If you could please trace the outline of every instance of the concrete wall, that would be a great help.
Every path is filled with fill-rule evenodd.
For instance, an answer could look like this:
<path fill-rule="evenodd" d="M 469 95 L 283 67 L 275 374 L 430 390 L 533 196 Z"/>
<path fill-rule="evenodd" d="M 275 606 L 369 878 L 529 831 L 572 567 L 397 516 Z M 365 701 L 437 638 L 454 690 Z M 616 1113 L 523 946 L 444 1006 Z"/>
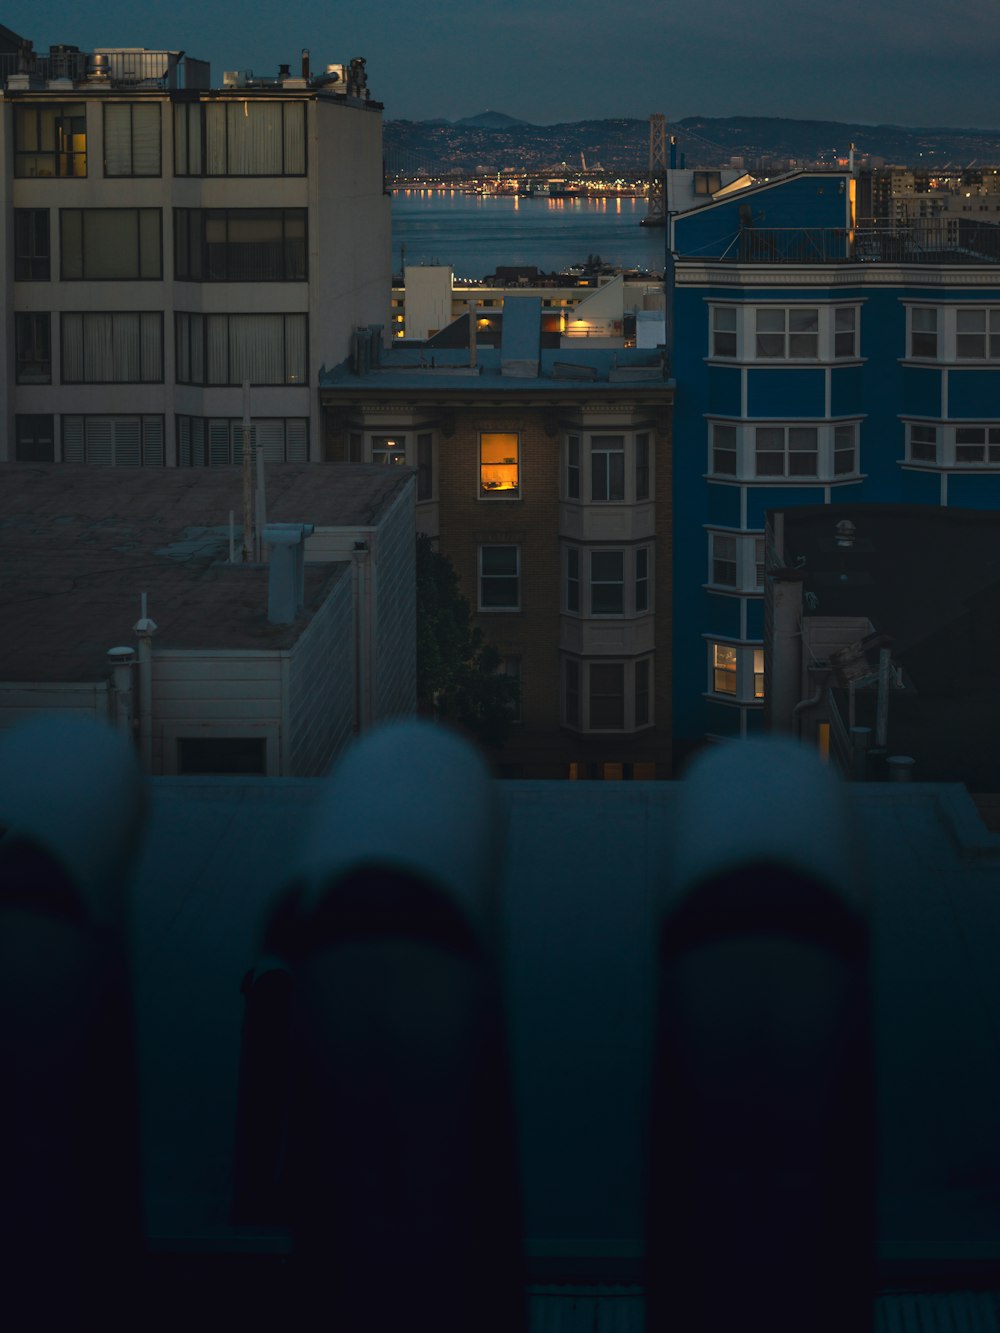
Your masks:
<path fill-rule="evenodd" d="M 346 569 L 285 662 L 287 725 L 283 737 L 283 774 L 287 776 L 319 776 L 327 771 L 332 760 L 352 741 L 355 727 L 355 701 L 354 602 L 351 572 Z"/>

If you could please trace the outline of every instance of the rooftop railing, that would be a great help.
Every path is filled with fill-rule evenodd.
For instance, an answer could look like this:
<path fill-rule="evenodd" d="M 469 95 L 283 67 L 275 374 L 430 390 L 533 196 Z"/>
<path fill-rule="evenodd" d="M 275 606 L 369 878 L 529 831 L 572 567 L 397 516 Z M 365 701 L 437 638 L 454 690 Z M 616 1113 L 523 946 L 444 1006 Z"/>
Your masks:
<path fill-rule="evenodd" d="M 89 52 L 72 50 L 51 50 L 44 55 L 31 52 L 0 54 L 0 80 L 7 87 L 11 78 L 33 91 L 44 89 L 55 81 L 67 80 L 75 86 L 127 89 L 173 90 L 180 88 L 206 88 L 210 86 L 209 66 L 178 51 L 136 49 L 109 50 Z"/>
<path fill-rule="evenodd" d="M 902 264 L 967 264 L 1000 263 L 1000 225 L 973 222 L 960 218 L 920 219 L 907 224 L 867 219 L 855 228 L 771 228 L 744 226 L 730 236 L 711 258 L 734 263 L 816 264 L 871 262 Z M 678 248 L 679 255 L 694 258 L 709 258 L 704 249 L 688 251 Z"/>

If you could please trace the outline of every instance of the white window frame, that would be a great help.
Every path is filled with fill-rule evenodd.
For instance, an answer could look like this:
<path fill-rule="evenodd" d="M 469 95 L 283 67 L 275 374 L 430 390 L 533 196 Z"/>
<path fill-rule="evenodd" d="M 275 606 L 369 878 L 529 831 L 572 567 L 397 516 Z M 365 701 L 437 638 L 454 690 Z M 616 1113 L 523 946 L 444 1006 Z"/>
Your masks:
<path fill-rule="evenodd" d="M 749 303 L 717 301 L 709 302 L 708 333 L 708 360 L 728 364 L 739 363 L 769 366 L 792 364 L 809 365 L 852 362 L 860 360 L 859 347 L 861 302 L 803 300 Z M 757 336 L 782 340 L 780 348 L 763 355 Z M 776 322 L 780 312 L 781 329 L 768 330 L 757 327 L 764 322 Z M 815 331 L 792 327 L 807 321 L 815 313 Z M 803 340 L 815 338 L 814 351 L 803 345 Z M 852 327 L 842 327 L 849 322 L 846 312 L 851 312 Z"/>
<path fill-rule="evenodd" d="M 905 422 L 905 462 L 908 467 L 936 470 L 975 471 L 992 472 L 1000 469 L 1000 421 L 937 421 L 915 420 Z M 984 456 L 978 459 L 960 456 L 960 451 L 981 448 Z M 934 447 L 934 458 L 922 457 L 914 450 Z M 914 438 L 918 434 L 924 435 L 934 433 L 934 441 Z M 973 433 L 981 434 L 981 440 L 969 438 Z"/>
<path fill-rule="evenodd" d="M 612 620 L 633 619 L 653 613 L 654 582 L 655 548 L 651 541 L 631 546 L 588 546 L 573 542 L 564 544 L 562 563 L 562 608 L 564 613 L 583 619 Z M 594 609 L 593 556 L 612 553 L 622 557 L 622 575 L 620 580 L 595 580 L 601 586 L 621 586 L 621 611 L 600 611 Z M 639 608 L 638 589 L 640 582 L 645 583 L 646 605 Z M 640 552 L 645 554 L 645 576 L 640 578 Z M 577 606 L 572 605 L 575 586 Z"/>
<path fill-rule="evenodd" d="M 764 644 L 706 635 L 707 660 L 707 678 L 705 695 L 713 700 L 739 705 L 763 707 L 765 699 L 764 670 Z M 732 659 L 732 690 L 719 688 L 720 674 L 731 669 L 720 661 L 720 656 Z"/>
<path fill-rule="evenodd" d="M 706 476 L 710 479 L 742 484 L 786 486 L 790 485 L 841 484 L 858 480 L 861 476 L 860 463 L 859 418 L 817 419 L 799 421 L 758 419 L 747 421 L 712 419 L 708 420 L 708 452 Z M 783 436 L 781 450 L 785 460 L 785 472 L 774 474 L 758 473 L 757 431 L 780 430 Z M 794 473 L 789 471 L 794 455 L 805 451 L 795 450 L 792 445 L 799 442 L 790 433 L 799 430 L 816 431 L 816 472 Z M 836 472 L 837 456 L 843 449 L 843 434 L 848 428 L 854 431 L 853 457 L 854 467 L 850 471 Z M 715 471 L 715 454 L 718 449 L 735 452 L 735 472 Z"/>
<path fill-rule="evenodd" d="M 760 595 L 763 591 L 764 532 L 759 530 L 750 531 L 727 528 L 708 528 L 707 577 L 705 586 L 712 590 L 730 594 L 747 595 Z M 721 581 L 716 577 L 718 564 L 726 557 L 716 555 L 723 542 L 733 544 L 733 557 L 734 577 L 732 582 Z"/>
<path fill-rule="evenodd" d="M 646 730 L 655 726 L 655 662 L 652 654 L 644 654 L 637 658 L 584 658 L 569 654 L 563 656 L 560 669 L 560 713 L 562 725 L 570 730 L 584 734 L 623 734 Z M 591 675 L 594 667 L 621 667 L 623 675 L 623 725 L 619 727 L 591 726 L 592 698 Z M 648 718 L 640 724 L 636 720 L 636 668 L 641 663 L 648 663 L 647 692 Z M 575 663 L 578 670 L 579 692 L 579 718 L 577 723 L 569 719 L 567 695 L 567 671 L 569 663 Z"/>
<path fill-rule="evenodd" d="M 655 435 L 651 427 L 634 428 L 610 426 L 567 432 L 563 438 L 560 492 L 562 500 L 573 504 L 602 506 L 647 504 L 652 502 L 655 492 Z M 594 475 L 595 458 L 603 454 L 607 459 L 604 470 L 610 492 L 612 467 L 610 457 L 621 452 L 623 458 L 622 493 L 620 498 L 595 498 Z M 639 495 L 639 442 L 645 440 L 646 460 L 643 470 L 646 483 L 646 494 Z M 622 449 L 604 447 L 605 442 L 622 440 Z M 571 462 L 573 443 L 576 447 L 576 462 Z M 576 482 L 574 495 L 572 482 Z"/>
<path fill-rule="evenodd" d="M 406 433 L 374 432 L 368 436 L 368 461 L 374 464 L 407 466 L 407 450 L 408 442 Z"/>
<path fill-rule="evenodd" d="M 517 613 L 521 610 L 522 571 L 521 566 L 521 548 L 519 544 L 509 543 L 490 542 L 479 545 L 477 556 L 477 602 L 479 612 L 485 614 Z M 517 604 L 493 605 L 484 605 L 483 596 L 484 579 L 508 579 L 512 577 L 516 580 Z M 513 576 L 509 574 L 485 573 L 483 555 L 486 550 L 513 550 L 515 554 L 515 571 Z"/>
<path fill-rule="evenodd" d="M 905 303 L 906 323 L 906 342 L 902 361 L 923 364 L 974 366 L 994 366 L 1000 364 L 1000 302 L 974 301 L 947 304 L 930 301 L 911 301 Z M 913 336 L 922 331 L 913 329 L 919 312 L 933 313 L 936 323 L 935 351 L 914 351 Z M 979 332 L 959 328 L 960 316 L 974 314 L 983 316 L 983 330 Z M 969 354 L 968 339 L 981 338 L 979 350 Z"/>

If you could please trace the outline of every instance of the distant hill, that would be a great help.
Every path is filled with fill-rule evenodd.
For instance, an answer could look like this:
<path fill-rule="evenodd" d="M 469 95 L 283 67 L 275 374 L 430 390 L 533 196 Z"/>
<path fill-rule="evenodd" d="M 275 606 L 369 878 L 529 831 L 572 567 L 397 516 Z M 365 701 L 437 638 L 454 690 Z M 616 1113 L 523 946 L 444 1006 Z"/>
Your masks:
<path fill-rule="evenodd" d="M 1000 163 L 1000 130 L 938 127 L 916 128 L 903 126 L 761 117 L 691 117 L 667 125 L 690 166 L 720 166 L 734 156 L 743 156 L 748 167 L 759 161 L 831 161 L 846 156 L 852 141 L 861 155 L 879 156 L 894 164 L 940 168 Z M 600 162 L 607 170 L 633 174 L 641 172 L 648 166 L 648 121 L 637 119 L 603 119 L 539 126 L 499 112 L 489 111 L 454 122 L 386 121 L 385 142 L 390 169 L 412 171 L 421 165 L 430 170 L 520 167 L 540 172 L 564 162 L 576 169 L 583 153 L 588 163 Z"/>
<path fill-rule="evenodd" d="M 482 129 L 503 129 L 529 125 L 530 123 L 498 111 L 488 110 L 475 116 L 462 118 L 452 123 L 459 126 Z"/>

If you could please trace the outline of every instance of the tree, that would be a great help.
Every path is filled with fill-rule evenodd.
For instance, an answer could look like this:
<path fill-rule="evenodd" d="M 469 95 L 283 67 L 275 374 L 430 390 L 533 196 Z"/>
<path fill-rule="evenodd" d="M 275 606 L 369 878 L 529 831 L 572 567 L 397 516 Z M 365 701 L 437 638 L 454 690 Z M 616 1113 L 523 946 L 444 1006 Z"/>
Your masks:
<path fill-rule="evenodd" d="M 417 694 L 419 711 L 456 723 L 487 749 L 499 749 L 510 734 L 518 683 L 500 671 L 501 658 L 496 648 L 484 640 L 481 630 L 472 624 L 469 602 L 460 592 L 456 573 L 449 558 L 434 549 L 431 539 L 423 534 L 417 536 Z"/>

